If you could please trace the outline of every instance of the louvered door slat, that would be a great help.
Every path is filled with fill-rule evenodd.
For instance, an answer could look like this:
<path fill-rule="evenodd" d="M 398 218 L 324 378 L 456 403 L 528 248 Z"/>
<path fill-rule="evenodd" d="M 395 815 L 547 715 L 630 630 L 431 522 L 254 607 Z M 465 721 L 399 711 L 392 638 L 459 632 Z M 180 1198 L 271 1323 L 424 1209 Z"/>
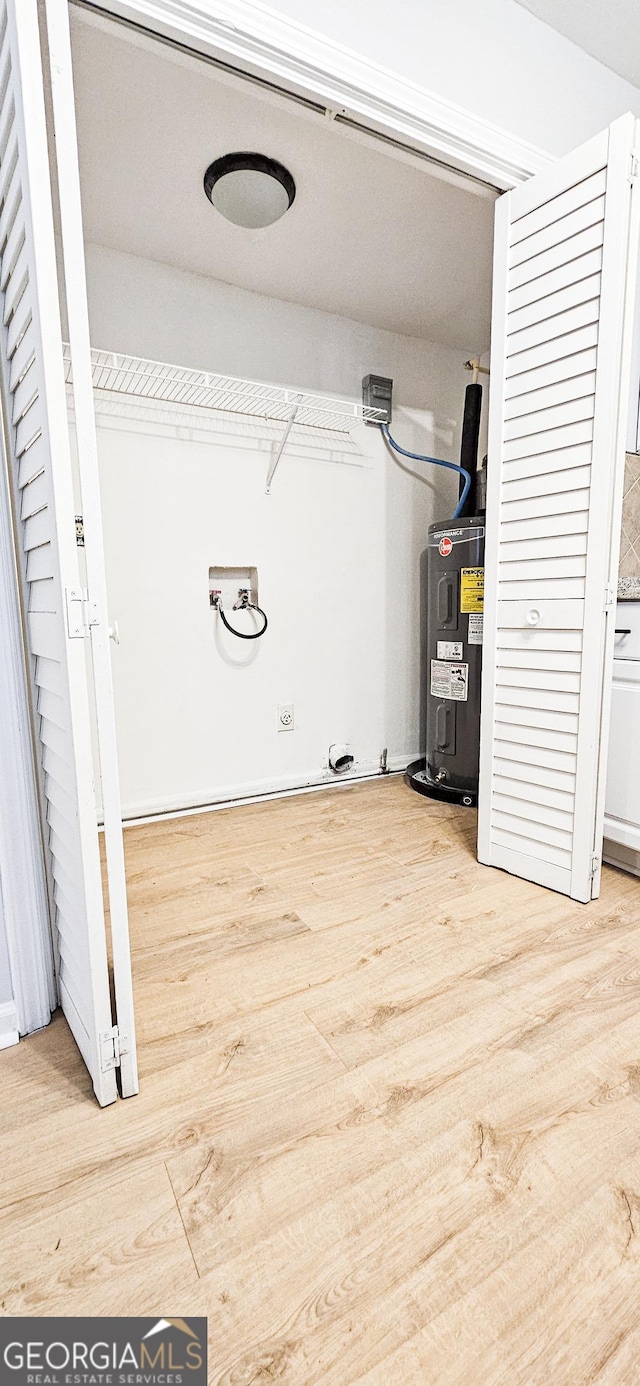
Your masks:
<path fill-rule="evenodd" d="M 530 466 L 524 474 L 505 481 L 503 489 L 503 500 L 505 507 L 509 506 L 509 515 L 516 513 L 515 503 L 522 502 L 520 514 L 527 516 L 535 514 L 538 507 L 544 507 L 546 513 L 552 513 L 572 496 L 587 490 L 591 481 L 591 465 L 575 466 L 575 456 L 566 457 L 559 453 L 558 461 L 568 461 L 570 465 L 567 469 L 557 468 L 548 472 L 546 467 L 536 469 Z M 538 477 L 541 472 L 545 474 L 545 494 L 541 495 Z M 554 455 L 550 454 L 551 462 L 555 461 Z M 519 468 L 521 474 L 523 469 L 520 462 Z M 588 455 L 584 449 L 582 455 Z"/>
<path fill-rule="evenodd" d="M 558 846 L 556 842 L 551 841 L 549 834 L 537 836 L 532 824 L 529 828 L 525 824 L 506 815 L 496 814 L 495 839 L 497 847 L 501 847 L 513 854 L 509 859 L 515 865 L 526 863 L 532 847 L 545 861 L 545 874 L 550 888 L 561 890 L 564 877 L 563 873 L 570 869 L 571 861 L 571 851 L 568 845 Z M 562 844 L 570 844 L 570 833 L 559 839 Z M 514 873 L 524 875 L 524 869 Z"/>
<path fill-rule="evenodd" d="M 497 775 L 494 787 L 494 804 L 497 811 L 512 818 L 521 818 L 537 825 L 536 831 L 542 833 L 550 832 L 551 839 L 558 845 L 564 845 L 563 834 L 571 834 L 573 823 L 573 795 L 568 796 L 560 795 L 560 800 L 568 803 L 568 808 L 560 808 L 550 805 L 546 800 L 551 796 L 545 795 L 544 799 L 537 800 L 532 786 L 531 793 L 527 795 L 514 793 L 514 786 L 507 782 L 505 791 L 505 782 Z"/>
<path fill-rule="evenodd" d="M 32 302 L 30 296 L 26 296 L 22 301 L 20 311 L 14 314 L 9 323 L 6 338 L 6 351 L 8 366 L 8 374 L 10 374 L 12 357 L 14 352 L 23 340 L 29 328 L 32 324 Z M 32 341 L 30 337 L 30 346 L 32 346 Z M 3 319 L 6 325 L 7 319 Z"/>
<path fill-rule="evenodd" d="M 16 427 L 25 420 L 30 410 L 37 402 L 39 395 L 36 377 L 27 372 L 14 394 L 12 402 L 12 422 Z M 41 430 L 37 424 L 34 441 L 40 436 Z M 25 450 L 20 448 L 20 452 Z"/>
<path fill-rule="evenodd" d="M 586 145 L 572 153 L 537 180 L 532 179 L 517 190 L 517 214 L 512 217 L 510 237 L 510 245 L 519 245 L 523 240 L 544 228 L 550 228 L 555 236 L 558 222 L 570 213 L 606 192 L 607 180 L 608 132 L 604 132 Z M 593 159 L 602 165 L 596 173 L 585 173 L 580 164 Z"/>
<path fill-rule="evenodd" d="M 593 412 L 589 411 L 588 416 L 578 421 L 547 430 L 545 432 L 503 441 L 503 462 L 520 463 L 524 461 L 531 467 L 538 463 L 537 470 L 556 470 L 558 464 L 566 466 L 577 466 L 591 458 L 591 449 L 580 445 L 591 443 L 593 436 Z M 547 467 L 542 466 L 546 459 L 551 461 Z M 525 472 L 520 474 L 531 475 L 533 472 Z"/>
<path fill-rule="evenodd" d="M 57 777 L 57 765 L 52 774 L 46 773 L 44 778 L 47 800 L 47 806 L 54 805 L 60 812 L 65 814 L 68 821 L 72 821 L 74 801 L 72 787 L 68 793 Z"/>
<path fill-rule="evenodd" d="M 40 508 L 38 513 L 25 518 L 22 533 L 23 546 L 26 553 L 49 542 L 50 536 L 50 516 L 49 507 Z"/>
<path fill-rule="evenodd" d="M 556 688 L 540 688 L 531 686 L 526 682 L 519 685 L 504 677 L 505 671 L 499 667 L 496 671 L 496 697 L 499 703 L 510 706 L 514 712 L 525 709 L 529 712 L 537 714 L 533 725 L 539 725 L 538 715 L 550 711 L 556 712 L 564 718 L 557 725 L 568 730 L 577 730 L 577 722 L 574 720 L 579 710 L 579 694 Z"/>
<path fill-rule="evenodd" d="M 17 457 L 19 461 L 34 445 L 42 435 L 41 421 L 36 407 L 38 396 L 36 396 L 29 411 L 21 417 L 15 425 L 15 448 Z"/>
<path fill-rule="evenodd" d="M 567 310 L 536 322 L 529 326 L 513 324 L 506 340 L 507 354 L 506 373 L 508 377 L 526 370 L 561 358 L 597 344 L 598 334 L 598 300 L 595 296 Z"/>
<path fill-rule="evenodd" d="M 532 252 L 527 256 L 521 256 L 518 265 L 510 269 L 508 285 L 510 290 L 535 281 L 537 290 L 544 276 L 568 264 L 573 260 L 594 251 L 602 246 L 603 233 L 602 228 L 602 218 L 575 235 L 564 238 L 559 242 L 537 253 Z M 596 268 L 601 268 L 601 257 Z"/>
<path fill-rule="evenodd" d="M 558 513 L 546 516 L 545 532 L 547 536 L 560 535 L 564 536 L 586 534 L 587 530 L 588 510 L 582 509 L 577 511 L 562 510 Z M 512 518 L 510 506 L 503 520 L 504 526 L 504 542 L 509 544 L 529 540 L 538 540 L 540 529 L 538 522 L 539 516 L 518 518 Z"/>
<path fill-rule="evenodd" d="M 593 863 L 599 818 L 601 722 L 606 715 L 605 585 L 615 566 L 616 507 L 619 501 L 628 367 L 629 321 L 638 237 L 630 196 L 630 162 L 637 122 L 629 116 L 546 172 L 498 201 L 497 212 L 490 430 L 479 837 L 479 858 L 585 901 L 599 888 Z"/>
<path fill-rule="evenodd" d="M 60 698 L 65 699 L 65 682 L 62 676 L 60 662 L 42 657 L 36 660 L 35 678 L 36 686 L 56 694 Z M 54 567 L 50 566 L 48 571 L 52 575 Z"/>
<path fill-rule="evenodd" d="M 587 349 L 569 353 L 538 367 L 520 372 L 507 378 L 505 388 L 505 399 L 510 401 L 509 410 L 515 412 L 519 399 L 530 392 L 560 385 L 577 377 L 586 376 L 594 376 L 597 358 L 596 348 L 593 346 Z"/>
<path fill-rule="evenodd" d="M 584 282 L 593 276 L 593 282 L 599 284 L 599 276 L 602 264 L 601 244 L 586 254 L 570 254 L 571 244 L 565 250 L 566 258 L 561 265 L 542 273 L 534 273 L 540 267 L 529 261 L 520 267 L 521 282 L 528 262 L 532 277 L 509 289 L 509 311 L 514 313 L 521 308 L 535 306 L 541 317 L 553 316 L 556 311 L 551 305 L 556 303 L 558 294 L 565 294 L 569 288 L 582 283 L 581 302 L 586 296 Z M 601 240 L 601 228 L 597 227 L 598 232 Z"/>
<path fill-rule="evenodd" d="M 0 202 L 0 252 L 2 252 L 7 239 L 10 234 L 19 214 L 22 197 L 22 187 L 18 170 L 16 165 L 13 182 L 9 187 L 5 196 Z"/>
<path fill-rule="evenodd" d="M 31 582 L 29 595 L 30 607 L 30 612 L 55 614 L 56 608 L 54 582 L 53 578 L 46 578 L 39 581 Z"/>
<path fill-rule="evenodd" d="M 522 594 L 525 598 L 532 589 L 532 583 L 548 585 L 550 581 L 576 577 L 581 578 L 586 575 L 586 554 L 579 554 L 571 556 L 564 555 L 555 559 L 543 557 L 506 562 L 506 558 L 511 558 L 510 553 L 504 554 L 504 547 L 501 552 L 502 561 L 499 568 L 499 578 L 502 583 L 516 584 L 521 582 L 523 586 Z M 517 591 L 512 594 L 517 597 Z"/>
<path fill-rule="evenodd" d="M 498 664 L 500 668 L 519 669 L 533 671 L 544 671 L 559 670 L 568 673 L 579 674 L 581 666 L 581 655 L 579 650 L 568 650 L 564 647 L 556 649 L 533 648 L 529 645 L 517 648 L 503 647 L 501 641 L 498 651 Z M 563 634 L 563 640 L 567 637 Z"/>
<path fill-rule="evenodd" d="M 5 327 L 15 316 L 20 317 L 19 312 L 20 305 L 25 295 L 29 281 L 28 263 L 28 253 L 25 249 L 19 256 L 15 267 L 8 279 L 7 287 L 4 293 L 3 320 Z"/>
<path fill-rule="evenodd" d="M 7 197 L 20 162 L 19 136 L 17 132 L 15 123 L 12 121 L 6 145 L 1 152 L 0 171 L 0 202 L 4 202 Z"/>
<path fill-rule="evenodd" d="M 23 451 L 17 458 L 18 472 L 18 485 L 20 490 L 31 481 L 41 472 L 46 469 L 47 445 L 46 435 L 39 433 L 28 450 Z"/>
<path fill-rule="evenodd" d="M 557 245 L 562 245 L 569 239 L 595 224 L 602 222 L 604 214 L 605 199 L 603 193 L 599 197 L 593 198 L 573 211 L 517 242 L 510 248 L 509 265 L 513 268 Z"/>
<path fill-rule="evenodd" d="M 566 534 L 562 528 L 558 528 L 555 533 L 543 538 L 513 536 L 512 525 L 505 526 L 505 537 L 501 556 L 503 564 L 563 556 L 580 556 L 586 554 L 587 540 L 586 530 L 584 526 Z M 566 517 L 574 519 L 578 517 Z"/>
<path fill-rule="evenodd" d="M 540 400 L 537 393 L 528 396 L 528 409 L 521 400 L 521 407 L 516 414 L 505 411 L 505 420 L 504 431 L 505 441 L 516 441 L 521 438 L 536 437 L 543 445 L 548 434 L 560 427 L 564 427 L 593 418 L 594 390 L 582 389 L 582 382 L 576 382 L 573 397 L 547 404 Z"/>
<path fill-rule="evenodd" d="M 515 531 L 519 524 L 526 525 L 530 536 L 532 533 L 531 527 L 537 519 L 544 517 L 548 522 L 561 525 L 567 522 L 571 512 L 575 508 L 576 522 L 582 524 L 584 514 L 588 511 L 589 497 L 588 489 L 577 490 L 573 487 L 552 493 L 547 479 L 547 493 L 543 495 L 532 495 L 524 499 L 511 498 L 511 490 L 503 499 L 502 517 L 508 535 Z M 587 483 L 590 477 L 590 468 L 584 468 Z M 562 485 L 566 487 L 567 480 L 566 476 L 559 479 Z M 552 528 L 546 527 L 549 533 L 555 532 Z"/>
<path fill-rule="evenodd" d="M 594 301 L 600 294 L 600 274 L 592 274 L 586 279 L 579 279 L 545 298 L 536 299 L 532 302 L 527 299 L 518 299 L 522 306 L 511 308 L 509 316 L 509 342 L 511 346 L 515 338 L 521 337 L 516 349 L 521 349 L 526 330 L 538 336 L 538 340 L 543 341 L 547 334 L 547 323 L 551 322 L 551 330 L 554 337 L 562 335 L 568 330 L 567 321 L 575 308 L 584 314 L 585 321 L 590 322 Z"/>
<path fill-rule="evenodd" d="M 66 727 L 66 718 L 63 700 L 57 695 L 43 688 L 38 689 L 37 705 L 38 711 L 41 715 L 46 717 L 64 730 Z"/>
<path fill-rule="evenodd" d="M 515 771 L 522 764 L 531 764 L 542 768 L 547 763 L 555 769 L 574 772 L 577 765 L 577 742 L 575 734 L 571 729 L 564 729 L 562 725 L 554 726 L 544 723 L 540 726 L 535 725 L 533 718 L 527 718 L 521 709 L 496 706 L 495 743 L 497 757 L 509 756 Z"/>
<path fill-rule="evenodd" d="M 497 716 L 495 727 L 495 744 L 499 755 L 512 754 L 514 766 L 524 763 L 539 765 L 549 764 L 558 769 L 573 768 L 576 764 L 576 739 L 574 734 L 548 724 L 538 727 L 521 715 L 520 709 L 504 708 Z M 517 754 L 512 750 L 517 747 Z"/>
<path fill-rule="evenodd" d="M 8 91 L 2 104 L 2 109 L 0 113 L 0 161 L 5 159 L 11 138 L 14 132 L 15 114 L 15 106 L 12 92 Z"/>
<path fill-rule="evenodd" d="M 21 495 L 21 519 L 27 519 L 36 514 L 47 506 L 49 490 L 45 471 L 40 471 L 29 484 L 22 488 Z"/>
<path fill-rule="evenodd" d="M 496 778 L 501 777 L 503 781 L 517 784 L 520 793 L 527 791 L 522 782 L 521 767 L 524 759 L 532 762 L 527 772 L 527 783 L 531 786 L 538 786 L 544 789 L 560 789 L 564 794 L 572 795 L 575 788 L 575 772 L 560 763 L 559 768 L 537 763 L 534 755 L 529 754 L 525 756 L 515 755 L 521 749 L 512 743 L 498 743 L 495 767 Z M 499 752 L 503 745 L 507 758 L 501 760 Z M 529 752 L 532 748 L 522 748 Z"/>
<path fill-rule="evenodd" d="M 565 697 L 567 693 L 557 694 L 558 672 L 563 674 L 563 687 L 567 692 L 580 693 L 580 678 L 579 669 L 570 670 L 560 667 L 558 663 L 549 667 L 541 667 L 538 661 L 531 656 L 528 664 L 514 665 L 501 659 L 498 666 L 497 677 L 498 686 L 509 686 L 533 690 L 549 689 L 554 696 Z"/>
<path fill-rule="evenodd" d="M 54 559 L 50 541 L 26 553 L 26 580 L 30 584 L 34 581 L 53 576 L 54 570 Z"/>
<path fill-rule="evenodd" d="M 538 651 L 546 652 L 559 651 L 567 655 L 571 652 L 582 652 L 582 632 L 577 630 L 557 629 L 513 629 L 503 626 L 497 633 L 497 650 L 505 652 L 523 650 L 534 654 Z M 503 610 L 507 610 L 506 603 Z"/>
<path fill-rule="evenodd" d="M 14 102 L 13 87 L 10 80 L 11 76 L 11 64 L 8 52 L 4 57 L 2 68 L 0 72 L 0 112 L 3 125 L 6 119 L 8 110 L 13 108 Z"/>
<path fill-rule="evenodd" d="M 3 291 L 6 287 L 9 277 L 14 271 L 19 256 L 24 247 L 25 231 L 23 220 L 16 218 L 11 228 L 2 252 L 2 278 L 0 285 Z"/>
<path fill-rule="evenodd" d="M 568 369 L 560 378 L 552 379 L 549 383 L 535 382 L 530 377 L 536 373 L 529 373 L 518 381 L 519 388 L 516 394 L 514 390 L 505 405 L 505 419 L 514 420 L 523 414 L 528 414 L 530 410 L 537 411 L 549 408 L 595 394 L 595 378 L 596 353 L 582 353 L 584 364 L 577 367 L 570 362 L 566 362 Z M 593 368 L 587 370 L 587 362 Z"/>

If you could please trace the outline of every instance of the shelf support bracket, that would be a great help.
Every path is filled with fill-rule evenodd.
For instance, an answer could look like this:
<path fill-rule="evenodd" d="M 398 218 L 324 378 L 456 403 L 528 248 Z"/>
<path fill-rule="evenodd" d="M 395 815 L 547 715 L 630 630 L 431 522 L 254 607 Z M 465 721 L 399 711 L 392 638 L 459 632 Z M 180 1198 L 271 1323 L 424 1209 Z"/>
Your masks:
<path fill-rule="evenodd" d="M 298 399 L 293 406 L 287 420 L 284 432 L 271 461 L 266 478 L 265 493 L 268 496 L 271 492 L 271 486 L 274 476 L 287 442 L 291 429 L 295 421 L 300 405 L 300 399 Z"/>

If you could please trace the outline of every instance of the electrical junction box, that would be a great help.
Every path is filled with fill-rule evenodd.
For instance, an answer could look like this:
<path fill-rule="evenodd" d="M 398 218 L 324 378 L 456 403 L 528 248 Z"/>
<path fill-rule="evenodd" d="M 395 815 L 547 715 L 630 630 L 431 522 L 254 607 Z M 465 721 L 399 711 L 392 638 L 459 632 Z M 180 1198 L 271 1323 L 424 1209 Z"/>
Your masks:
<path fill-rule="evenodd" d="M 386 417 L 377 421 L 368 421 L 370 426 L 379 426 L 380 422 L 390 423 L 392 416 L 392 393 L 393 383 L 392 379 L 372 374 L 368 374 L 362 381 L 363 405 L 369 407 L 384 411 Z"/>

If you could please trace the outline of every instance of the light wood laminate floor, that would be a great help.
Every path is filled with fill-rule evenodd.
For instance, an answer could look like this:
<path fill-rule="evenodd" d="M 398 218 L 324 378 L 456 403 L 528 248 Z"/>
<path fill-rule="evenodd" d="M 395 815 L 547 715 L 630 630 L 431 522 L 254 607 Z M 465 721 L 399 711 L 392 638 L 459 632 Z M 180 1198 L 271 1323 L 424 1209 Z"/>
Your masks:
<path fill-rule="evenodd" d="M 586 907 L 477 864 L 474 854 L 475 814 L 422 800 L 396 778 L 131 829 L 126 836 L 142 1089 L 139 1097 L 99 1111 L 63 1020 L 0 1056 L 3 1118 L 0 1139 L 0 1302 L 3 1314 L 209 1315 L 211 1382 L 226 1386 L 412 1386 L 636 1386 L 640 1379 L 640 881 L 607 868 L 600 900 Z"/>

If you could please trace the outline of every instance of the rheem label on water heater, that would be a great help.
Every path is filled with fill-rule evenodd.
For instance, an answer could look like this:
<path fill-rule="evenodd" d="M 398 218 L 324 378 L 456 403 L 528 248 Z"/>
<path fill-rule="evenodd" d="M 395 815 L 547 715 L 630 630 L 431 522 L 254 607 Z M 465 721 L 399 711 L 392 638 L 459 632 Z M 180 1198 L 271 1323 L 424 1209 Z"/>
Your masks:
<path fill-rule="evenodd" d="M 431 695 L 441 699 L 460 701 L 468 701 L 468 663 L 459 663 L 437 660 L 431 660 Z"/>

